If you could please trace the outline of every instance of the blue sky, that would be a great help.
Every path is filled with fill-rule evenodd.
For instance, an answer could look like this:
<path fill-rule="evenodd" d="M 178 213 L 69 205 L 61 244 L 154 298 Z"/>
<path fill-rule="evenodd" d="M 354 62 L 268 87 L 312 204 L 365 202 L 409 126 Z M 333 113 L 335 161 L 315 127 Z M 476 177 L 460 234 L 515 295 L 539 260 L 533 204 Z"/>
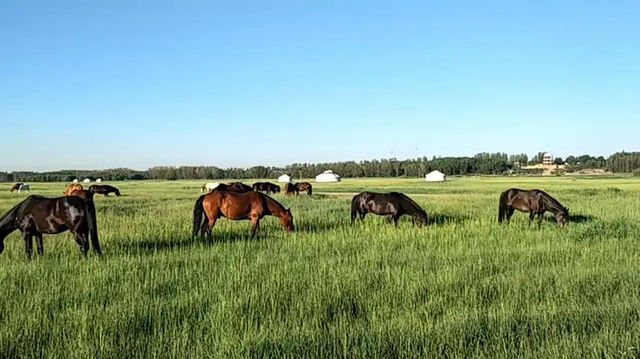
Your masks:
<path fill-rule="evenodd" d="M 0 5 L 0 170 L 36 170 L 126 167 L 142 169 L 155 165 L 205 164 L 226 167 L 397 157 L 472 155 L 477 152 L 533 153 L 545 150 L 562 156 L 585 153 L 607 155 L 620 150 L 640 150 L 640 1 L 448 1 L 444 2 L 298 1 L 293 2 L 137 1 L 2 1 Z"/>

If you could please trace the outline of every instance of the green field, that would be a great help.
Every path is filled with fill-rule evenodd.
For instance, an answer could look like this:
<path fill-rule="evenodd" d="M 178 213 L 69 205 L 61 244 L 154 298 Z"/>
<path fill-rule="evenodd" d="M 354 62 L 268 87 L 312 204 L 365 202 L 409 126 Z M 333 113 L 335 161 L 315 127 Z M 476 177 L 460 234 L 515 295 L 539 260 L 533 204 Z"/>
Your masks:
<path fill-rule="evenodd" d="M 640 178 L 529 178 L 455 178 L 444 184 L 428 184 L 419 179 L 346 179 L 340 184 L 314 184 L 315 196 L 274 197 L 293 210 L 296 232 L 287 235 L 274 217 L 264 218 L 258 239 L 250 240 L 249 222 L 217 221 L 213 239 L 190 241 L 192 208 L 202 182 L 115 182 L 123 197 L 96 197 L 99 232 L 104 256 L 81 259 L 71 234 L 45 236 L 45 255 L 26 263 L 22 239 L 17 231 L 5 239 L 6 250 L 0 257 L 0 357 L 101 358 L 155 357 L 291 357 L 346 357 L 555 358 L 640 358 Z M 568 207 L 575 219 L 565 229 L 558 229 L 550 219 L 539 228 L 527 226 L 528 216 L 517 212 L 509 226 L 496 223 L 499 192 L 511 187 L 544 189 Z M 368 216 L 365 222 L 350 226 L 349 210 L 351 194 L 363 190 L 406 192 L 425 208 L 433 224 L 418 229 L 405 218 L 397 230 L 382 217 Z M 8 183 L 0 193 L 0 209 L 3 213 L 26 196 L 8 192 Z M 49 196 L 61 195 L 64 184 L 32 184 L 33 192 Z"/>

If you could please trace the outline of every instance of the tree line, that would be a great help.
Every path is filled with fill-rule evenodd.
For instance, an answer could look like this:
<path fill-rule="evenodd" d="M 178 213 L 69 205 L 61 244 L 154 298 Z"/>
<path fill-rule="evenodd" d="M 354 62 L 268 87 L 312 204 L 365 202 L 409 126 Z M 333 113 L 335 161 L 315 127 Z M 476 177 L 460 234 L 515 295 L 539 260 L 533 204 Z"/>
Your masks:
<path fill-rule="evenodd" d="M 525 154 L 509 155 L 505 153 L 479 153 L 471 157 L 423 157 L 412 159 L 399 160 L 395 158 L 375 160 L 320 163 L 296 163 L 282 167 L 273 167 L 257 166 L 249 168 L 221 168 L 213 166 L 159 166 L 150 168 L 144 171 L 122 168 L 99 170 L 66 170 L 46 172 L 32 172 L 26 171 L 0 172 L 0 182 L 70 182 L 76 179 L 81 181 L 86 178 L 93 180 L 100 178 L 105 181 L 157 179 L 167 180 L 190 179 L 202 179 L 212 180 L 262 178 L 275 178 L 285 172 L 295 178 L 310 178 L 330 168 L 343 177 L 421 177 L 432 170 L 438 170 L 448 175 L 499 175 L 512 173 L 521 174 L 540 174 L 542 169 L 523 169 L 527 165 L 542 163 L 543 151 L 530 158 Z M 640 152 L 619 152 L 606 159 L 602 156 L 596 157 L 588 155 L 570 156 L 565 159 L 556 158 L 554 163 L 566 165 L 565 173 L 583 169 L 606 169 L 615 173 L 631 173 L 640 171 Z"/>

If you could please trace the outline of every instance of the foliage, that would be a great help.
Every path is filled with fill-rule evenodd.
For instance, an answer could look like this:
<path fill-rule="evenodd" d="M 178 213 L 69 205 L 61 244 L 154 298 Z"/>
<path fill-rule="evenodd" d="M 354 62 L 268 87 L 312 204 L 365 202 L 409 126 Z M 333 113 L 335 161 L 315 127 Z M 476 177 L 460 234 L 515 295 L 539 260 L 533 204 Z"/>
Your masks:
<path fill-rule="evenodd" d="M 421 177 L 434 169 L 450 175 L 504 174 L 508 172 L 523 173 L 514 168 L 514 163 L 527 164 L 528 155 L 522 154 L 509 156 L 505 153 L 479 153 L 471 157 L 434 157 L 430 159 L 423 157 L 413 159 L 399 160 L 395 158 L 375 160 L 322 163 L 296 163 L 282 167 L 273 167 L 257 166 L 249 168 L 230 168 L 224 169 L 213 166 L 163 166 L 153 167 L 145 171 L 138 171 L 129 169 L 83 170 L 69 170 L 50 172 L 0 172 L 0 182 L 69 182 L 76 178 L 80 180 L 100 178 L 107 181 L 116 180 L 163 179 L 169 180 L 190 179 L 226 179 L 275 178 L 284 173 L 290 173 L 294 179 L 314 177 L 327 169 L 331 169 L 345 178 L 370 177 Z M 584 169 L 606 169 L 620 173 L 630 173 L 635 169 L 640 167 L 640 153 L 615 153 L 607 161 L 603 156 L 595 157 L 589 155 L 567 156 L 568 172 Z M 539 152 L 529 163 L 541 163 L 544 152 Z M 563 161 L 560 157 L 556 161 Z"/>

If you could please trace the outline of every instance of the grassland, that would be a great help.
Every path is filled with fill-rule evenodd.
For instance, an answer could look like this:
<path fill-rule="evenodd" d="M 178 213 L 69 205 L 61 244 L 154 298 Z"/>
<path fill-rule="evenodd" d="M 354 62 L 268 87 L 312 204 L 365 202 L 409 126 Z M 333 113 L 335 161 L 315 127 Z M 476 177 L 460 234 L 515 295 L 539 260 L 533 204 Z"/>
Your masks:
<path fill-rule="evenodd" d="M 318 195 L 278 199 L 293 210 L 297 231 L 287 236 L 273 217 L 263 220 L 259 239 L 249 240 L 249 222 L 218 221 L 213 240 L 190 240 L 192 206 L 199 193 L 200 182 L 115 182 L 125 196 L 96 199 L 103 258 L 80 259 L 71 235 L 45 236 L 45 255 L 27 263 L 24 258 L 24 245 L 17 232 L 5 239 L 6 250 L 0 257 L 0 357 L 100 358 L 157 357 L 341 357 L 562 358 L 640 358 L 640 178 L 494 178 L 456 178 L 445 184 L 428 184 L 418 179 L 348 179 L 338 184 L 313 185 Z M 406 219 L 397 230 L 382 218 L 371 217 L 352 227 L 349 222 L 349 194 L 366 189 L 379 191 L 398 190 L 412 195 L 426 210 L 434 223 L 425 228 L 412 227 Z M 539 229 L 527 226 L 527 215 L 517 213 L 509 226 L 497 225 L 497 199 L 500 192 L 509 187 L 545 189 L 569 207 L 574 218 L 567 228 L 559 229 L 549 220 Z M 33 184 L 34 192 L 55 197 L 63 191 L 64 184 Z M 0 191 L 0 209 L 3 213 L 24 196 Z"/>

